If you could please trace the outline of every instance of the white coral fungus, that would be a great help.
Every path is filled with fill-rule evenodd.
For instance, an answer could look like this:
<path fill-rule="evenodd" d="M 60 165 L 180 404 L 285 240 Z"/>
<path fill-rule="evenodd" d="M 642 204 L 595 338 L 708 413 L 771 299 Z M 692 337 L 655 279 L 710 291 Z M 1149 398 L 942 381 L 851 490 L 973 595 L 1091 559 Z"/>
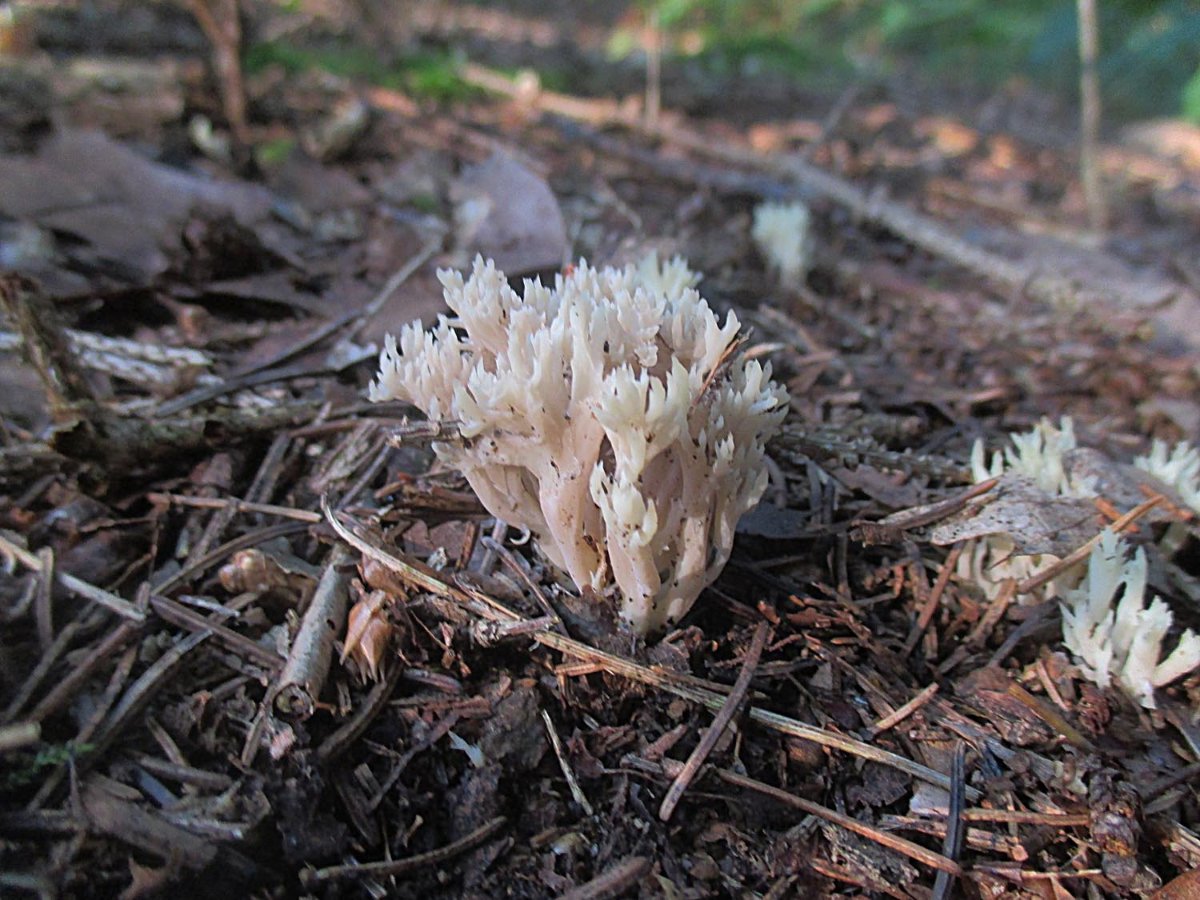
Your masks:
<path fill-rule="evenodd" d="M 1134 466 L 1152 475 L 1176 491 L 1181 499 L 1197 513 L 1200 514 L 1200 451 L 1185 442 L 1181 442 L 1169 451 L 1165 442 L 1156 439 L 1148 455 L 1135 458 Z"/>
<path fill-rule="evenodd" d="M 528 280 L 519 296 L 493 264 L 477 257 L 468 280 L 452 270 L 439 272 L 446 302 L 457 318 L 441 317 L 430 333 L 414 322 L 386 342 L 371 399 L 410 401 L 431 419 L 453 424 L 461 440 L 433 445 L 440 459 L 462 471 L 488 510 L 503 520 L 535 532 L 546 555 L 579 585 L 603 590 L 614 581 L 623 596 L 622 616 L 637 630 L 647 633 L 681 617 L 727 562 L 738 517 L 757 502 L 768 484 L 763 444 L 786 415 L 786 394 L 756 360 L 728 359 L 740 326 L 733 313 L 722 323 L 694 288 L 698 278 L 678 259 L 661 266 L 653 256 L 637 267 L 595 269 L 582 262 L 550 287 Z"/>
<path fill-rule="evenodd" d="M 1028 479 L 1049 497 L 1089 497 L 1096 494 L 1091 480 L 1069 476 L 1065 456 L 1077 448 L 1072 419 L 1064 417 L 1057 428 L 1044 418 L 1028 433 L 1011 435 L 1011 446 L 993 455 L 988 463 L 982 440 L 975 441 L 971 456 L 972 476 L 977 483 L 1010 473 Z M 1006 580 L 1012 579 L 1020 582 L 1039 573 L 1059 560 L 1051 554 L 1016 555 L 1016 543 L 1008 534 L 993 534 L 976 544 L 972 551 L 961 555 L 957 569 L 959 576 L 977 584 L 988 599 L 995 599 L 1000 593 Z M 1057 580 L 1044 586 L 1035 599 L 1053 594 L 1055 588 L 1078 581 L 1082 570 L 1072 569 L 1059 576 Z"/>
<path fill-rule="evenodd" d="M 1066 455 L 1077 447 L 1072 418 L 1064 417 L 1057 428 L 1044 418 L 1028 433 L 1010 435 L 1012 446 L 1004 449 L 1003 453 L 994 454 L 989 465 L 985 461 L 983 441 L 977 440 L 973 448 L 971 459 L 973 477 L 977 483 L 1010 472 L 1029 478 L 1043 491 L 1052 496 L 1088 497 L 1096 492 L 1090 482 L 1069 476 L 1066 469 Z"/>
<path fill-rule="evenodd" d="M 768 263 L 778 274 L 781 281 L 794 286 L 804 280 L 810 268 L 813 253 L 810 211 L 802 202 L 786 203 L 764 203 L 754 209 L 751 235 Z"/>
<path fill-rule="evenodd" d="M 1154 598 L 1149 607 L 1145 607 L 1147 565 L 1143 551 L 1138 549 L 1131 560 L 1127 560 L 1124 544 L 1107 528 L 1090 554 L 1086 578 L 1078 589 L 1065 592 L 1062 603 L 1064 643 L 1076 658 L 1087 676 L 1101 687 L 1107 687 L 1115 677 L 1117 685 L 1146 708 L 1155 708 L 1154 689 L 1163 686 L 1200 666 L 1200 637 L 1190 630 L 1184 631 L 1172 653 L 1160 661 L 1162 642 L 1173 622 L 1173 614 L 1161 598 Z"/>

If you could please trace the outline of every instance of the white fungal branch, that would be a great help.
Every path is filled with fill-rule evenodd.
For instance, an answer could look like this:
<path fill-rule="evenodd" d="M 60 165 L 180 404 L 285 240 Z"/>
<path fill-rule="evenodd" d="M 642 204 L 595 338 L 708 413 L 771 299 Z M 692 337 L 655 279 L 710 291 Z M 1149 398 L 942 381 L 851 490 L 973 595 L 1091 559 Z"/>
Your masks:
<path fill-rule="evenodd" d="M 1177 492 L 1180 498 L 1196 513 L 1200 515 L 1200 450 L 1183 441 L 1169 451 L 1165 442 L 1156 439 L 1149 454 L 1135 458 L 1134 466 L 1152 475 Z"/>
<path fill-rule="evenodd" d="M 476 259 L 469 279 L 456 272 L 439 273 L 453 318 L 441 317 L 430 333 L 414 322 L 386 343 L 371 399 L 410 401 L 431 419 L 453 422 L 463 442 L 434 444 L 440 459 L 462 471 L 490 513 L 537 534 L 545 554 L 580 586 L 604 589 L 614 582 L 623 597 L 622 616 L 644 633 L 681 617 L 727 562 L 738 517 L 759 500 L 767 484 L 763 445 L 785 416 L 787 396 L 758 362 L 735 359 L 725 365 L 740 325 L 732 313 L 722 323 L 695 289 L 697 278 L 680 259 L 661 265 L 652 256 L 637 267 L 595 269 L 582 262 L 550 287 L 527 281 L 519 296 L 492 263 Z"/>
<path fill-rule="evenodd" d="M 810 210 L 802 202 L 785 203 L 763 203 L 754 209 L 751 235 L 769 266 L 776 272 L 783 283 L 796 286 L 803 281 L 812 265 L 813 247 Z"/>
<path fill-rule="evenodd" d="M 1064 417 L 1057 428 L 1045 418 L 1029 432 L 1011 435 L 1011 445 L 987 458 L 982 440 L 976 440 L 971 453 L 972 476 L 977 483 L 1011 473 L 1032 482 L 1048 497 L 1091 497 L 1096 493 L 1090 480 L 1069 475 L 1066 463 L 1067 455 L 1077 448 L 1072 419 Z M 1022 581 L 1039 574 L 1059 560 L 1049 553 L 1027 555 L 1018 553 L 1016 543 L 1010 535 L 997 533 L 978 541 L 971 552 L 960 555 L 957 570 L 959 577 L 976 584 L 989 600 L 997 598 L 1007 580 Z M 1052 595 L 1057 588 L 1076 583 L 1082 574 L 1082 567 L 1075 567 L 1061 574 L 1038 592 L 1037 599 Z"/>
<path fill-rule="evenodd" d="M 1173 614 L 1165 602 L 1156 596 L 1147 608 L 1145 602 L 1147 567 L 1145 555 L 1140 548 L 1127 560 L 1125 544 L 1107 528 L 1090 555 L 1085 580 L 1078 589 L 1064 592 L 1062 604 L 1064 642 L 1087 676 L 1102 688 L 1114 682 L 1144 707 L 1155 708 L 1154 691 L 1200 666 L 1200 637 L 1189 629 L 1182 634 L 1173 651 L 1162 660 L 1162 643 L 1173 623 Z"/>

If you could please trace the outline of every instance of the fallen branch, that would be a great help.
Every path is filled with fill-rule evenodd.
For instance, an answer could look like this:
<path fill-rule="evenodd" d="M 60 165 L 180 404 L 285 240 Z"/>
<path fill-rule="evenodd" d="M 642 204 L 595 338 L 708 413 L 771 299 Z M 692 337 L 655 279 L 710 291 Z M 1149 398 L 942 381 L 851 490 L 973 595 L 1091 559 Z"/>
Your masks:
<path fill-rule="evenodd" d="M 1061 273 L 1063 269 L 1038 260 L 1012 259 L 964 239 L 958 231 L 887 197 L 884 190 L 861 188 L 808 162 L 801 154 L 766 156 L 665 121 L 650 128 L 630 109 L 612 102 L 592 102 L 544 90 L 532 94 L 516 80 L 476 65 L 467 65 L 459 73 L 469 83 L 512 98 L 548 114 L 595 126 L 616 125 L 665 141 L 724 164 L 767 173 L 773 180 L 671 159 L 573 124 L 563 130 L 605 152 L 632 160 L 642 168 L 676 179 L 684 169 L 688 180 L 774 199 L 800 194 L 802 199 L 822 198 L 843 207 L 860 220 L 882 227 L 918 247 L 987 281 L 1000 290 L 1030 297 L 1058 309 L 1101 309 L 1100 319 L 1137 310 L 1152 311 L 1161 330 L 1200 349 L 1200 332 L 1191 327 L 1200 307 L 1200 296 L 1178 283 L 1138 276 L 1128 269 L 1119 277 L 1112 277 L 1117 260 L 1093 252 L 1084 255 L 1096 264 L 1076 266 L 1075 278 Z"/>

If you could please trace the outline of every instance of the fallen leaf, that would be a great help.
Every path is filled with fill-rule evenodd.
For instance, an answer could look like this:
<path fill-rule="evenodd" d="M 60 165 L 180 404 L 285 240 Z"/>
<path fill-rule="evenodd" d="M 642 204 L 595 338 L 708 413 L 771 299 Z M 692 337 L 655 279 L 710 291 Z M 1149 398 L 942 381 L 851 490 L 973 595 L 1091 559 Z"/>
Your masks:
<path fill-rule="evenodd" d="M 347 629 L 341 659 L 342 663 L 351 658 L 363 674 L 368 675 L 374 681 L 378 681 L 381 663 L 394 633 L 394 627 L 387 619 L 386 606 L 390 599 L 389 595 L 382 591 L 372 591 L 366 598 L 356 603 L 351 609 L 347 618 Z"/>
<path fill-rule="evenodd" d="M 166 270 L 169 260 L 160 243 L 163 234 L 178 234 L 193 208 L 199 205 L 228 213 L 245 226 L 268 217 L 273 203 L 271 193 L 258 185 L 219 181 L 150 161 L 123 144 L 97 132 L 66 129 L 47 141 L 34 156 L 0 156 L 0 215 L 33 221 L 39 226 L 72 235 L 88 243 L 93 256 L 112 265 L 119 273 L 133 281 L 148 280 Z"/>
<path fill-rule="evenodd" d="M 450 194 L 454 203 L 458 245 L 471 255 L 478 253 L 493 260 L 497 268 L 511 276 L 561 267 L 569 250 L 563 216 L 553 192 L 542 178 L 508 155 L 497 153 L 482 163 L 466 168 L 451 187 Z"/>
<path fill-rule="evenodd" d="M 1151 900 L 1200 900 L 1200 870 L 1194 870 L 1178 876 L 1151 895 Z"/>
<path fill-rule="evenodd" d="M 998 534 L 1010 536 L 1015 545 L 1015 555 L 1049 554 L 1064 557 L 1095 535 L 1097 527 L 1095 506 L 1090 499 L 1051 496 L 1039 488 L 1031 479 L 1008 472 L 1000 480 L 996 487 L 973 504 L 936 527 L 931 534 L 932 544 L 941 545 Z"/>

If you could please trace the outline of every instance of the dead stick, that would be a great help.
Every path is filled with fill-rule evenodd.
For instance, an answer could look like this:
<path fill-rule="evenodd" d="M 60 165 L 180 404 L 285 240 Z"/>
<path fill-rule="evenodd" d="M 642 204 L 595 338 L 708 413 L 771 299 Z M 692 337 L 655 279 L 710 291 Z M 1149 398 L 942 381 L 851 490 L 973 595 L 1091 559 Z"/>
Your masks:
<path fill-rule="evenodd" d="M 262 646 L 253 640 L 227 627 L 172 599 L 157 595 L 150 595 L 150 606 L 164 621 L 195 634 L 210 634 L 216 642 L 221 644 L 242 658 L 270 672 L 278 670 L 283 664 L 283 659 L 276 653 Z"/>
<path fill-rule="evenodd" d="M 847 209 L 857 218 L 884 227 L 905 240 L 1004 289 L 1021 293 L 1052 306 L 1086 306 L 1097 302 L 1114 309 L 1146 308 L 1148 299 L 1120 287 L 1090 279 L 1086 285 L 1042 265 L 1021 260 L 1013 260 L 969 242 L 943 223 L 887 198 L 882 190 L 865 190 L 806 161 L 802 156 L 769 157 L 720 142 L 678 126 L 662 126 L 652 130 L 641 127 L 640 131 L 725 163 L 768 172 L 797 186 L 806 194 L 823 197 Z M 637 119 L 615 104 L 599 104 L 544 91 L 534 100 L 542 111 L 595 125 L 616 124 L 639 130 Z M 511 97 L 519 96 L 519 88 L 511 78 L 472 64 L 459 71 L 468 82 Z M 631 157 L 631 149 L 604 135 L 586 134 L 586 141 L 609 152 Z M 658 172 L 678 167 L 657 153 L 636 154 L 640 163 Z M 739 172 L 709 172 L 709 180 L 717 183 L 739 181 L 745 191 L 751 180 Z M 1180 295 L 1180 288 L 1164 284 L 1155 288 L 1155 301 L 1168 301 Z M 778 184 L 754 188 L 752 192 L 777 199 L 781 192 Z"/>
<path fill-rule="evenodd" d="M 1101 121 L 1101 98 L 1097 65 L 1099 49 L 1099 28 L 1097 20 L 1095 0 L 1077 0 L 1080 71 L 1080 161 L 1082 185 L 1090 224 L 1093 230 L 1100 233 L 1107 225 L 1107 210 L 1099 175 L 1099 133 Z"/>
<path fill-rule="evenodd" d="M 962 875 L 961 866 L 944 856 L 912 842 L 880 830 L 816 803 L 751 778 L 723 769 L 717 769 L 716 775 L 727 783 L 757 792 L 833 823 L 934 868 L 958 876 Z"/>
<path fill-rule="evenodd" d="M 368 878 L 384 878 L 402 874 L 426 867 L 432 868 L 485 841 L 501 828 L 507 821 L 503 816 L 498 816 L 458 840 L 435 850 L 398 860 L 328 867 L 314 870 L 310 869 L 301 872 L 301 883 L 310 888 L 320 883 L 349 877 Z"/>
<path fill-rule="evenodd" d="M 273 704 L 278 712 L 306 720 L 314 712 L 317 698 L 328 674 L 333 654 L 333 646 L 344 626 L 347 613 L 349 576 L 338 570 L 350 555 L 339 545 L 333 551 L 306 611 L 278 681 Z"/>
<path fill-rule="evenodd" d="M 958 560 L 963 550 L 964 544 L 958 544 L 951 549 L 935 582 L 934 586 L 920 611 L 916 622 L 904 645 L 901 658 L 908 657 L 930 623 L 940 603 L 941 598 L 954 571 Z"/>
<path fill-rule="evenodd" d="M 82 409 L 95 403 L 91 390 L 79 367 L 66 335 L 66 329 L 57 312 L 34 281 L 16 274 L 9 274 L 0 278 L 0 306 L 21 336 L 25 356 L 41 380 L 55 421 L 62 422 L 76 419 Z"/>
<path fill-rule="evenodd" d="M 104 607 L 133 622 L 144 622 L 145 613 L 124 599 L 64 572 L 55 572 L 55 581 L 81 597 Z M 30 569 L 40 574 L 43 570 L 42 561 L 36 555 L 9 538 L 7 532 L 0 532 L 0 556 L 14 558 Z"/>
<path fill-rule="evenodd" d="M 949 790 L 951 782 L 948 776 L 906 758 L 855 739 L 819 728 L 752 705 L 746 712 L 750 720 L 781 733 L 896 768 L 918 779 Z M 534 635 L 538 642 L 576 657 L 596 662 L 608 671 L 661 689 L 718 711 L 725 702 L 725 695 L 681 683 L 663 673 L 552 632 Z M 976 789 L 968 787 L 968 797 L 978 799 L 983 795 Z"/>
<path fill-rule="evenodd" d="M 151 492 L 146 495 L 150 503 L 163 503 L 187 507 L 207 509 L 230 510 L 237 513 L 252 513 L 278 516 L 312 524 L 322 521 L 321 514 L 290 507 L 245 501 L 237 498 L 201 497 L 164 492 Z"/>
<path fill-rule="evenodd" d="M 24 747 L 39 742 L 41 734 L 41 725 L 36 722 L 21 722 L 7 725 L 0 726 L 0 753 L 7 751 Z"/>
<path fill-rule="evenodd" d="M 190 0 L 189 6 L 213 48 L 213 63 L 219 86 L 227 119 L 236 142 L 242 152 L 248 150 L 250 143 L 246 112 L 246 102 L 240 57 L 241 27 L 237 0 Z M 220 9 L 212 8 L 219 3 Z"/>
<path fill-rule="evenodd" d="M 714 718 L 713 722 L 696 746 L 670 787 L 660 806 L 659 817 L 664 823 L 669 820 L 688 786 L 696 776 L 721 737 L 741 709 L 770 631 L 770 624 L 764 621 L 759 623 L 733 688 Z"/>
<path fill-rule="evenodd" d="M 571 767 L 564 754 L 561 740 L 550 716 L 546 710 L 542 708 L 541 713 L 546 729 L 561 770 L 566 779 L 573 798 L 587 816 L 591 817 L 594 813 L 593 809 L 577 780 Z"/>
<path fill-rule="evenodd" d="M 100 667 L 108 659 L 120 651 L 131 641 L 141 634 L 143 626 L 130 622 L 122 622 L 97 645 L 93 647 L 85 659 L 77 663 L 35 707 L 27 716 L 31 721 L 42 721 L 56 713 L 76 696 L 78 690 Z"/>
<path fill-rule="evenodd" d="M 711 768 L 711 772 L 726 783 L 757 793 L 830 822 L 934 868 L 960 877 L 963 869 L 955 862 L 936 852 L 835 811 L 816 803 L 755 779 L 722 768 Z M 648 763 L 636 757 L 626 757 L 628 761 L 648 770 L 658 770 L 669 776 L 673 776 L 684 767 L 682 763 L 668 759 L 663 760 L 661 766 Z"/>
<path fill-rule="evenodd" d="M 949 860 L 958 860 L 967 832 L 966 823 L 962 816 L 964 805 L 965 769 L 965 745 L 960 741 L 956 746 L 952 764 L 952 776 L 953 785 L 950 796 L 946 833 L 943 842 L 943 855 Z M 943 869 L 938 871 L 934 884 L 933 900 L 949 900 L 954 894 L 955 875 Z"/>
<path fill-rule="evenodd" d="M 82 627 L 82 619 L 75 619 L 67 624 L 58 634 L 49 648 L 42 652 L 37 664 L 0 715 L 0 722 L 11 722 L 29 700 L 50 670 L 73 640 Z"/>
<path fill-rule="evenodd" d="M 606 900 L 623 895 L 649 874 L 653 865 L 652 859 L 640 856 L 634 856 L 625 858 L 592 880 L 574 888 L 561 895 L 559 900 Z"/>
<path fill-rule="evenodd" d="M 893 727 L 906 718 L 930 700 L 939 691 L 939 686 L 935 681 L 923 689 L 910 700 L 886 716 L 877 721 L 869 730 L 869 736 L 874 737 L 880 733 Z"/>
<path fill-rule="evenodd" d="M 378 683 L 372 688 L 361 707 L 317 748 L 317 757 L 319 762 L 327 764 L 344 752 L 365 729 L 386 704 L 402 675 L 405 668 L 396 661 L 385 673 Z"/>

